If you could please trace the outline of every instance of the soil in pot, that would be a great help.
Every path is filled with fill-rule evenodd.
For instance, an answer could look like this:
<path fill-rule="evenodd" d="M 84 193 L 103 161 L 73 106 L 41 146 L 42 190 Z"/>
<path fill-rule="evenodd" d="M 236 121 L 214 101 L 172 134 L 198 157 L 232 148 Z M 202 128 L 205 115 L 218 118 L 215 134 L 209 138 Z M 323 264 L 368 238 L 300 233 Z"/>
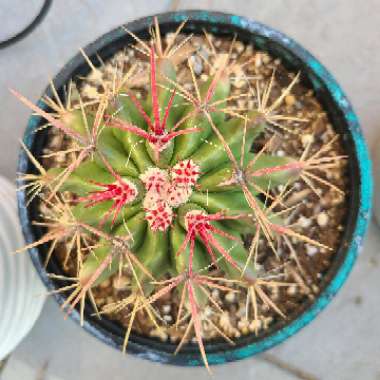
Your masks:
<path fill-rule="evenodd" d="M 324 157 L 321 161 L 310 162 L 310 167 L 297 173 L 297 180 L 262 190 L 260 198 L 266 206 L 281 216 L 291 233 L 279 234 L 271 242 L 262 234 L 257 237 L 254 253 L 258 268 L 265 274 L 244 292 L 238 282 L 217 281 L 208 290 L 208 298 L 200 312 L 202 340 L 207 341 L 220 337 L 233 340 L 247 334 L 263 335 L 270 325 L 279 320 L 285 323 L 319 295 L 325 274 L 331 265 L 342 235 L 347 208 L 346 201 L 348 178 L 340 137 L 334 130 L 325 112 L 311 90 L 305 87 L 294 73 L 287 71 L 278 59 L 237 40 L 217 37 L 210 34 L 192 36 L 170 33 L 162 37 L 163 50 L 169 45 L 177 47 L 173 55 L 177 65 L 178 88 L 196 95 L 195 79 L 199 84 L 206 83 L 224 63 L 227 56 L 231 82 L 231 91 L 226 107 L 228 119 L 260 107 L 277 116 L 268 121 L 266 130 L 254 143 L 251 150 L 258 155 L 263 152 L 278 157 L 292 157 L 300 162 Z M 121 267 L 119 271 L 92 288 L 91 300 L 99 311 L 116 320 L 128 330 L 132 315 L 135 319 L 132 330 L 140 334 L 175 343 L 191 341 L 197 342 L 193 332 L 187 333 L 188 322 L 176 325 L 181 302 L 181 293 L 173 289 L 152 303 L 151 316 L 143 308 L 133 311 L 135 303 L 122 302 L 130 298 L 133 279 L 130 270 Z M 90 74 L 75 85 L 70 86 L 70 101 L 73 107 L 80 106 L 79 100 L 88 107 L 96 109 L 105 92 L 121 82 L 132 67 L 136 67 L 136 74 L 127 82 L 139 99 L 146 100 L 149 90 L 150 58 L 144 42 L 137 42 L 135 46 L 127 47 L 108 61 L 93 69 Z M 67 167 L 79 157 L 72 138 L 55 127 L 49 130 L 50 139 L 44 150 L 43 166 L 47 169 L 54 167 Z M 69 278 L 76 278 L 80 261 L 71 236 L 57 242 L 51 253 L 57 257 Z M 242 235 L 246 247 L 249 252 L 256 235 L 253 231 Z M 66 190 L 63 195 L 68 203 L 76 204 L 79 196 Z M 52 209 L 48 202 L 41 202 L 41 214 L 47 216 Z M 214 264 L 208 269 L 217 276 L 225 276 Z M 59 100 L 47 101 L 52 107 Z M 170 277 L 168 272 L 161 280 L 162 281 Z M 41 196 L 47 198 L 49 194 L 42 192 Z M 189 69 L 190 63 L 194 77 Z"/>

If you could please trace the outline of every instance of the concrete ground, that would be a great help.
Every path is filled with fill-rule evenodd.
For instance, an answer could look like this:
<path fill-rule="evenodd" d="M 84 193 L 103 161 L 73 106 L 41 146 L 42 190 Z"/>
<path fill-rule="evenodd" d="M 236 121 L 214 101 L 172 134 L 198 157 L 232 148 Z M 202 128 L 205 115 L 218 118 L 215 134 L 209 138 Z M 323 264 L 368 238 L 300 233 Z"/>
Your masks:
<path fill-rule="evenodd" d="M 44 23 L 24 40 L 15 45 L 0 51 L 0 173 L 14 179 L 18 144 L 30 112 L 8 93 L 8 87 L 15 88 L 34 101 L 39 97 L 47 82 L 78 49 L 114 27 L 141 16 L 165 11 L 174 6 L 180 9 L 199 8 L 227 11 L 261 21 L 286 33 L 305 46 L 327 66 L 345 89 L 361 120 L 365 135 L 372 146 L 380 135 L 379 91 L 380 85 L 380 30 L 379 26 L 380 0 L 311 0 L 307 1 L 293 0 L 214 0 L 140 1 L 112 0 L 67 0 L 55 2 Z M 380 380 L 380 348 L 379 255 L 380 237 L 378 227 L 372 224 L 362 253 L 347 283 L 328 308 L 309 326 L 285 343 L 271 350 L 270 354 L 214 368 L 215 379 L 241 379 L 286 380 L 297 379 L 350 380 Z M 65 321 L 54 302 L 49 300 L 32 332 L 10 357 L 0 378 L 4 380 L 53 380 L 142 379 L 149 378 L 164 379 L 209 379 L 206 370 L 168 367 L 143 361 L 130 356 L 125 357 L 91 337 L 70 321 Z M 22 24 L 41 0 L 16 1 L 0 0 L 0 40 L 7 36 L 17 23 Z M 30 11 L 6 13 L 7 6 L 12 3 L 29 3 Z M 281 369 L 278 360 L 286 362 L 300 371 Z"/>

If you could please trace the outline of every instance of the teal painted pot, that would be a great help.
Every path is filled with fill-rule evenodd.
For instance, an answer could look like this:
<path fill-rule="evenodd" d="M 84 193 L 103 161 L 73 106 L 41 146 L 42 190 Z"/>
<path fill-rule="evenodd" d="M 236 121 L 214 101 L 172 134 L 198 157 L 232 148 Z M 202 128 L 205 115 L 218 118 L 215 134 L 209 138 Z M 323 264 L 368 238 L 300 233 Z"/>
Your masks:
<path fill-rule="evenodd" d="M 214 341 L 206 344 L 209 364 L 218 364 L 241 359 L 260 353 L 287 339 L 313 320 L 316 316 L 330 301 L 344 283 L 362 246 L 362 241 L 370 219 L 372 188 L 371 167 L 367 149 L 356 115 L 342 90 L 328 71 L 307 51 L 287 36 L 262 24 L 238 16 L 206 11 L 185 11 L 157 15 L 163 32 L 173 31 L 183 20 L 188 20 L 184 32 L 201 33 L 203 29 L 218 35 L 230 36 L 236 34 L 239 40 L 246 43 L 251 43 L 275 57 L 279 57 L 288 70 L 302 72 L 304 84 L 313 90 L 329 116 L 331 124 L 343 137 L 344 148 L 349 158 L 349 210 L 343 235 L 338 251 L 331 266 L 323 279 L 321 294 L 312 302 L 306 302 L 295 315 L 290 315 L 288 320 L 274 323 L 265 334 L 259 336 L 249 335 L 238 339 L 233 347 L 221 341 Z M 132 334 L 128 346 L 128 351 L 142 358 L 169 364 L 193 366 L 203 365 L 196 345 L 188 344 L 178 355 L 173 355 L 175 348 L 173 344 L 161 342 L 151 338 Z M 119 350 L 122 345 L 124 332 L 118 324 L 105 318 L 99 321 L 92 314 L 92 307 L 88 303 L 85 310 L 86 317 L 84 328 L 99 339 Z M 117 28 L 99 39 L 85 48 L 87 54 L 95 63 L 99 55 L 104 61 L 133 40 L 122 28 Z M 22 190 L 18 194 L 19 214 L 26 242 L 30 243 L 41 237 L 42 231 L 31 223 L 37 215 L 37 205 L 33 203 L 27 207 L 25 194 Z M 64 86 L 72 79 L 88 74 L 89 69 L 81 54 L 77 54 L 61 71 L 54 80 L 57 89 L 64 97 Z M 47 138 L 46 132 L 34 133 L 43 121 L 35 115 L 30 120 L 24 136 L 24 144 L 38 157 L 41 153 Z M 49 277 L 46 272 L 63 273 L 58 263 L 52 260 L 46 271 L 43 265 L 44 248 L 29 250 L 33 262 L 47 288 L 52 291 L 59 286 Z M 148 17 L 127 24 L 128 29 L 143 38 L 149 36 L 148 30 L 154 18 Z M 21 173 L 33 172 L 33 166 L 24 151 L 20 151 L 18 170 Z M 66 295 L 62 294 L 53 295 L 59 304 L 64 303 Z M 70 315 L 74 320 L 79 321 L 79 314 L 76 310 Z M 45 105 L 40 101 L 39 106 L 46 109 Z M 50 88 L 45 91 L 50 96 Z"/>

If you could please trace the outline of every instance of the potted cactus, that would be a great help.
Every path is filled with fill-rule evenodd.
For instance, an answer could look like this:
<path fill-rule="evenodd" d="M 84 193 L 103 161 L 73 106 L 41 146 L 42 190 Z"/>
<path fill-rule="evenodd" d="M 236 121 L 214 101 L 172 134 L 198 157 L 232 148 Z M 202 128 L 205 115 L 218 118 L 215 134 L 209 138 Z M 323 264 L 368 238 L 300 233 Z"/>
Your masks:
<path fill-rule="evenodd" d="M 43 280 L 66 312 L 99 338 L 114 346 L 152 360 L 184 365 L 213 364 L 239 359 L 262 351 L 287 338 L 311 320 L 327 303 L 343 283 L 352 265 L 367 225 L 370 209 L 371 182 L 367 152 L 354 114 L 339 87 L 321 65 L 293 41 L 267 27 L 236 16 L 199 11 L 166 14 L 140 20 L 114 30 L 85 49 L 62 70 L 36 106 L 14 90 L 15 95 L 34 112 L 25 134 L 19 164 L 19 211 L 28 250 Z"/>

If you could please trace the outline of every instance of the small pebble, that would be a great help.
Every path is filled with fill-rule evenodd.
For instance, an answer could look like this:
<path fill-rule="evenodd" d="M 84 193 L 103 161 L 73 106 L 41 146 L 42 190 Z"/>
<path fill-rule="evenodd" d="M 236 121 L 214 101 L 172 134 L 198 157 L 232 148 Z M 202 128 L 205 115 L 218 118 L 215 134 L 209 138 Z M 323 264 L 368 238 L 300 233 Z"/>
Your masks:
<path fill-rule="evenodd" d="M 294 189 L 296 190 L 300 190 L 301 188 L 301 184 L 299 182 L 295 182 L 293 185 Z"/>
<path fill-rule="evenodd" d="M 324 143 L 327 143 L 331 138 L 330 133 L 326 132 L 322 134 L 321 138 Z"/>
<path fill-rule="evenodd" d="M 185 83 L 183 86 L 186 90 L 191 91 L 193 90 L 193 84 L 191 83 Z"/>
<path fill-rule="evenodd" d="M 316 294 L 319 293 L 319 287 L 315 284 L 314 283 L 311 287 L 313 292 Z"/>
<path fill-rule="evenodd" d="M 306 246 L 306 251 L 307 255 L 311 257 L 318 253 L 318 248 L 310 245 L 308 243 Z"/>
<path fill-rule="evenodd" d="M 287 95 L 285 98 L 285 102 L 288 107 L 292 107 L 294 104 L 296 100 L 294 95 Z"/>
<path fill-rule="evenodd" d="M 239 332 L 232 324 L 229 313 L 227 312 L 223 312 L 220 316 L 219 322 L 220 326 L 223 330 L 228 336 L 233 336 L 237 337 L 241 334 Z"/>
<path fill-rule="evenodd" d="M 202 60 L 199 56 L 195 55 L 193 55 L 190 57 L 190 61 L 195 74 L 198 75 L 199 75 L 202 73 L 203 69 L 203 64 Z"/>
<path fill-rule="evenodd" d="M 238 323 L 238 327 L 240 331 L 244 334 L 248 334 L 249 332 L 249 322 L 248 320 L 244 318 L 245 319 L 240 319 Z"/>
<path fill-rule="evenodd" d="M 102 298 L 97 298 L 96 301 L 97 305 L 101 307 L 102 306 L 106 303 L 106 300 Z"/>
<path fill-rule="evenodd" d="M 287 290 L 287 294 L 290 295 L 295 295 L 297 292 L 297 287 L 294 285 L 292 285 L 288 287 Z"/>
<path fill-rule="evenodd" d="M 258 53 L 260 52 L 256 53 L 255 60 L 255 67 L 258 68 L 262 65 L 262 53 Z"/>
<path fill-rule="evenodd" d="M 247 47 L 246 45 L 245 54 L 243 55 L 247 55 L 251 56 L 253 53 L 253 47 L 252 45 L 248 45 Z"/>
<path fill-rule="evenodd" d="M 236 301 L 236 294 L 233 292 L 228 292 L 225 297 L 225 300 L 230 303 L 232 303 Z"/>
<path fill-rule="evenodd" d="M 198 54 L 206 60 L 208 60 L 209 56 L 209 53 L 207 49 L 203 46 L 202 45 L 198 52 Z"/>
<path fill-rule="evenodd" d="M 270 57 L 267 53 L 263 53 L 262 59 L 263 59 L 264 64 L 266 64 L 270 63 L 272 59 L 271 56 Z"/>
<path fill-rule="evenodd" d="M 264 318 L 263 321 L 264 329 L 267 329 L 269 325 L 273 320 L 273 318 L 271 317 L 266 317 L 268 318 Z"/>
<path fill-rule="evenodd" d="M 243 43 L 239 41 L 237 41 L 234 46 L 238 54 L 240 54 L 244 51 L 245 47 Z"/>
<path fill-rule="evenodd" d="M 51 146 L 61 147 L 60 146 L 62 142 L 62 140 L 61 136 L 57 135 L 55 137 L 54 135 L 52 139 L 51 140 Z"/>
<path fill-rule="evenodd" d="M 213 299 L 218 299 L 220 295 L 220 293 L 218 289 L 213 289 L 212 294 L 211 294 Z"/>
<path fill-rule="evenodd" d="M 116 68 L 111 64 L 106 64 L 108 65 L 104 66 L 104 72 L 105 74 L 111 76 L 109 77 L 114 77 L 116 70 Z"/>
<path fill-rule="evenodd" d="M 320 227 L 325 227 L 328 223 L 329 219 L 327 213 L 323 212 L 322 212 L 318 214 L 317 218 L 317 222 Z"/>
<path fill-rule="evenodd" d="M 249 324 L 249 330 L 252 332 L 258 331 L 260 330 L 262 325 L 262 321 L 258 319 L 254 320 Z"/>
<path fill-rule="evenodd" d="M 247 84 L 244 73 L 240 66 L 236 66 L 235 70 L 234 71 L 234 78 L 231 82 L 231 85 L 234 87 L 239 89 L 243 87 Z"/>
<path fill-rule="evenodd" d="M 58 163 L 62 163 L 65 162 L 66 158 L 65 159 L 65 154 L 61 152 L 58 152 L 60 153 L 56 155 L 56 160 Z"/>
<path fill-rule="evenodd" d="M 204 316 L 207 318 L 211 317 L 213 313 L 212 308 L 210 306 L 206 306 L 204 310 Z"/>
<path fill-rule="evenodd" d="M 239 307 L 239 308 L 236 314 L 238 317 L 242 318 L 246 316 L 246 309 L 245 304 L 243 307 Z"/>
<path fill-rule="evenodd" d="M 92 70 L 90 74 L 87 77 L 88 81 L 99 84 L 101 84 L 103 77 L 103 73 L 99 70 Z"/>
<path fill-rule="evenodd" d="M 276 250 L 278 256 L 281 257 L 282 257 L 282 256 L 284 253 L 283 249 L 280 247 L 279 246 Z M 256 269 L 257 267 L 259 265 L 256 265 Z"/>
<path fill-rule="evenodd" d="M 313 208 L 313 204 L 310 202 L 306 202 L 305 204 L 308 209 L 309 209 Z M 319 194 L 320 194 L 321 190 L 320 189 L 316 189 L 316 193 Z"/>
<path fill-rule="evenodd" d="M 260 272 L 260 271 L 264 270 L 264 265 L 258 263 L 257 262 L 255 266 L 256 270 L 256 271 Z M 264 242 L 262 241 L 264 240 L 261 240 L 260 239 L 259 244 Z"/>
<path fill-rule="evenodd" d="M 114 288 L 119 290 L 121 289 L 125 289 L 129 283 L 128 279 L 124 276 L 118 276 L 113 279 L 113 286 Z"/>
<path fill-rule="evenodd" d="M 307 218 L 302 215 L 301 215 L 299 219 L 298 218 L 298 223 L 302 228 L 306 228 L 311 227 L 309 226 L 313 223 L 312 222 L 311 220 Z"/>
<path fill-rule="evenodd" d="M 162 329 L 157 329 L 157 328 L 150 331 L 149 334 L 152 337 L 156 337 L 163 341 L 166 341 L 168 337 L 168 334 Z"/>
<path fill-rule="evenodd" d="M 179 341 L 181 337 L 177 336 L 178 335 L 173 335 L 173 334 L 172 332 L 169 336 L 170 341 L 173 343 L 177 342 Z"/>
<path fill-rule="evenodd" d="M 171 305 L 164 305 L 162 308 L 162 312 L 165 314 L 169 314 L 171 310 Z"/>
<path fill-rule="evenodd" d="M 314 142 L 314 136 L 311 134 L 304 134 L 306 135 L 302 135 L 301 140 L 301 144 L 302 142 L 303 147 L 305 147 Z"/>
<path fill-rule="evenodd" d="M 245 109 L 246 107 L 246 101 L 242 99 L 241 99 L 237 101 L 238 108 L 241 109 Z"/>
<path fill-rule="evenodd" d="M 110 287 L 111 283 L 110 279 L 108 279 L 106 280 L 101 283 L 100 283 L 99 287 L 100 285 L 100 288 L 104 289 Z"/>
<path fill-rule="evenodd" d="M 165 38 L 167 45 L 171 45 L 174 41 L 175 39 L 175 35 L 176 37 L 175 33 L 171 32 L 166 34 Z"/>

